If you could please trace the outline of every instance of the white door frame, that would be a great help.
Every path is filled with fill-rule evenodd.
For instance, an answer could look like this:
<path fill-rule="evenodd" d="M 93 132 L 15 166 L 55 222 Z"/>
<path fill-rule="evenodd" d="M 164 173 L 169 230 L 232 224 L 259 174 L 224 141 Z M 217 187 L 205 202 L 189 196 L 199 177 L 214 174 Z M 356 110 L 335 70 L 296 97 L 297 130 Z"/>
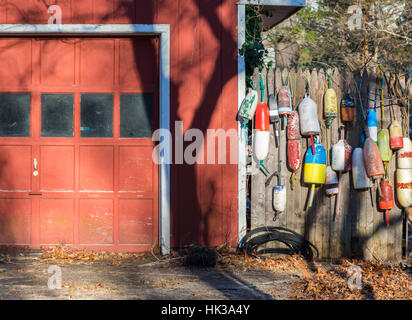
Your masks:
<path fill-rule="evenodd" d="M 159 61 L 159 129 L 170 130 L 170 24 L 0 24 L 0 36 L 36 36 L 43 35 L 47 36 L 84 35 L 94 36 L 99 35 L 118 36 L 131 35 L 129 36 L 152 35 L 160 36 Z M 162 254 L 170 254 L 170 165 L 165 159 L 166 152 L 159 154 L 159 244 Z M 168 150 L 170 155 L 171 147 L 170 142 L 166 138 L 163 144 Z"/>

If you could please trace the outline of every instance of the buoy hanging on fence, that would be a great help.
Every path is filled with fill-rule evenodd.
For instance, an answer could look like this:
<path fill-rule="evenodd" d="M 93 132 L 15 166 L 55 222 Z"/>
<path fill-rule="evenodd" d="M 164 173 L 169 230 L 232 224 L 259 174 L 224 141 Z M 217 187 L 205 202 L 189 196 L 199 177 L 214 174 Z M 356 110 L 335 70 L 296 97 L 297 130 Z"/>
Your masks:
<path fill-rule="evenodd" d="M 243 118 L 248 120 L 252 120 L 254 116 L 258 102 L 258 94 L 256 90 L 254 89 L 249 89 L 248 93 L 242 102 L 242 103 L 239 110 L 239 116 Z"/>
<path fill-rule="evenodd" d="M 365 141 L 363 151 L 363 158 L 366 171 L 369 178 L 378 179 L 383 177 L 385 172 L 380 153 L 378 148 L 375 142 L 371 138 L 367 138 Z"/>
<path fill-rule="evenodd" d="M 288 119 L 287 134 L 287 139 L 290 140 L 299 140 L 301 137 L 300 133 L 299 118 L 299 114 L 297 111 L 293 111 L 289 117 Z"/>
<path fill-rule="evenodd" d="M 404 136 L 403 141 L 403 147 L 398 151 L 397 158 L 397 162 L 398 168 L 403 169 L 412 169 L 412 143 L 410 139 Z"/>
<path fill-rule="evenodd" d="M 405 208 L 412 206 L 412 169 L 397 169 L 396 174 L 397 198 L 400 205 Z"/>
<path fill-rule="evenodd" d="M 324 98 L 324 117 L 326 120 L 326 124 L 328 128 L 331 126 L 333 119 L 335 119 L 337 115 L 337 98 L 335 90 L 332 87 L 332 74 L 328 74 L 328 88 L 325 93 Z"/>
<path fill-rule="evenodd" d="M 378 142 L 378 146 L 381 156 L 382 160 L 384 163 L 385 168 L 386 168 L 392 157 L 392 151 L 390 147 L 390 135 L 389 131 L 386 127 L 385 123 L 384 106 L 384 79 L 382 76 L 382 82 L 380 99 L 381 107 L 381 119 L 382 127 L 379 133 L 377 138 Z"/>
<path fill-rule="evenodd" d="M 392 151 L 390 148 L 390 141 L 389 130 L 387 129 L 383 129 L 379 132 L 378 137 L 378 146 L 381 156 L 383 162 L 386 163 L 390 162 L 390 161 L 392 157 Z"/>
<path fill-rule="evenodd" d="M 351 160 L 352 148 L 347 142 L 344 138 L 344 126 L 341 126 L 340 130 L 340 139 L 332 148 L 332 169 L 338 172 L 343 172 L 347 171 L 351 169 Z"/>
<path fill-rule="evenodd" d="M 370 138 L 376 143 L 377 139 L 377 119 L 376 112 L 374 109 L 370 109 L 368 110 L 367 119 L 367 125 L 369 133 Z"/>
<path fill-rule="evenodd" d="M 367 119 L 366 119 L 369 135 L 369 136 L 373 141 L 377 142 L 377 123 L 376 106 L 377 92 L 377 88 L 375 91 L 375 108 L 373 109 L 369 108 L 367 115 Z M 369 88 L 368 86 L 368 90 L 367 99 L 369 105 Z"/>
<path fill-rule="evenodd" d="M 402 127 L 399 121 L 395 120 L 393 120 L 390 126 L 390 145 L 391 149 L 396 150 L 401 149 L 403 146 L 403 140 Z"/>
<path fill-rule="evenodd" d="M 349 94 L 351 93 L 346 93 L 344 99 L 342 99 L 341 104 L 341 117 L 343 122 L 351 122 L 354 120 L 355 110 L 355 103 L 353 97 Z"/>
<path fill-rule="evenodd" d="M 292 169 L 292 175 L 290 179 L 291 184 L 291 188 L 293 191 L 295 184 L 296 177 L 296 173 L 302 165 L 301 154 L 300 141 L 298 140 L 288 140 L 287 151 L 287 155 L 288 165 L 290 169 L 291 171 Z"/>
<path fill-rule="evenodd" d="M 306 94 L 304 99 L 300 103 L 298 107 L 299 116 L 300 122 L 300 129 L 302 136 L 311 136 L 312 153 L 316 155 L 316 150 L 314 140 L 314 135 L 318 135 L 320 132 L 320 127 L 317 112 L 317 106 L 315 102 L 310 98 L 309 94 Z"/>
<path fill-rule="evenodd" d="M 352 148 L 347 142 L 344 138 L 344 126 L 340 126 L 340 139 L 332 148 L 332 170 L 339 172 L 338 177 L 339 181 L 338 188 L 338 194 L 336 204 L 336 217 L 338 217 L 340 213 L 341 194 L 342 184 L 342 180 L 340 174 L 341 172 L 345 172 L 351 169 L 352 152 Z"/>
<path fill-rule="evenodd" d="M 279 181 L 278 183 L 279 185 L 273 187 L 273 208 L 274 208 L 276 212 L 283 212 L 286 210 L 286 206 L 287 198 L 286 189 L 285 185 L 281 185 Z"/>
<path fill-rule="evenodd" d="M 389 212 L 394 206 L 393 189 L 391 183 L 387 180 L 382 180 L 380 183 L 380 190 L 379 201 L 378 201 L 380 209 L 385 211 L 386 225 L 389 226 Z"/>
<path fill-rule="evenodd" d="M 315 155 L 312 151 L 312 148 L 308 148 L 305 158 L 304 169 L 304 183 L 311 184 L 311 188 L 308 201 L 308 207 L 311 207 L 312 205 L 314 194 L 315 184 L 325 184 L 326 176 L 326 154 L 325 150 L 322 145 L 315 142 L 314 146 L 316 150 Z"/>
<path fill-rule="evenodd" d="M 279 115 L 284 118 L 284 123 L 285 125 L 287 121 L 287 117 L 291 114 L 292 110 L 291 93 L 289 87 L 290 86 L 282 86 L 278 93 L 278 109 Z"/>
<path fill-rule="evenodd" d="M 269 149 L 270 132 L 269 131 L 269 113 L 268 106 L 264 103 L 259 103 L 256 109 L 255 118 L 255 131 L 254 146 L 255 158 L 260 161 L 263 161 L 267 156 Z"/>
<path fill-rule="evenodd" d="M 293 111 L 288 119 L 287 134 L 287 140 L 288 138 L 287 147 L 287 155 L 288 167 L 292 170 L 292 174 L 290 179 L 291 185 L 291 189 L 294 190 L 295 180 L 295 175 L 298 169 L 300 168 L 301 164 L 300 136 L 299 115 L 297 111 Z"/>
<path fill-rule="evenodd" d="M 353 150 L 352 155 L 352 172 L 353 184 L 355 189 L 365 189 L 370 188 L 372 187 L 371 182 L 366 172 L 363 159 L 363 152 L 362 148 L 358 147 Z"/>

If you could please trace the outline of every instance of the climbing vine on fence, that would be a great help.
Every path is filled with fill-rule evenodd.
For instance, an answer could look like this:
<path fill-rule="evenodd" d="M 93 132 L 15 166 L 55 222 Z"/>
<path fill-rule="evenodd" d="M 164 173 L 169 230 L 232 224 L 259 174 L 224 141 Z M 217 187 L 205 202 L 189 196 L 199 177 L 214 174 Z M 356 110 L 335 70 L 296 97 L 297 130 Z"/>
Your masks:
<path fill-rule="evenodd" d="M 249 84 L 255 68 L 258 68 L 260 72 L 264 67 L 270 68 L 272 65 L 271 61 L 266 64 L 264 58 L 268 55 L 268 51 L 264 47 L 262 43 L 261 26 L 261 6 L 247 5 L 246 8 L 246 33 L 245 42 L 239 50 L 239 54 L 244 57 L 245 61 L 246 69 L 246 81 L 248 86 Z"/>

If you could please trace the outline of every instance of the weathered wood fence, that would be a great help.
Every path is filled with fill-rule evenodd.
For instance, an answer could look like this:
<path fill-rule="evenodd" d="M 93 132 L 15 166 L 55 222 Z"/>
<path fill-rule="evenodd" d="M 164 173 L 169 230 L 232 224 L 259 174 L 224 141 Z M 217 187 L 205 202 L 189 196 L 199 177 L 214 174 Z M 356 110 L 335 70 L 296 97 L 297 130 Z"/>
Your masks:
<path fill-rule="evenodd" d="M 274 212 L 272 205 L 272 188 L 278 183 L 275 176 L 269 186 L 265 187 L 266 177 L 258 167 L 257 163 L 253 160 L 249 171 L 251 182 L 250 194 L 251 206 L 251 229 L 262 226 L 284 226 L 301 234 L 318 247 L 321 258 L 330 258 L 355 257 L 367 260 L 390 261 L 399 261 L 402 257 L 402 236 L 403 214 L 400 206 L 396 203 L 395 208 L 390 211 L 390 228 L 386 227 L 384 213 L 378 210 L 376 185 L 373 190 L 373 204 L 370 191 L 358 191 L 353 188 L 351 172 L 342 174 L 342 202 L 340 215 L 333 221 L 336 197 L 327 197 L 323 186 L 317 187 L 312 208 L 306 208 L 309 186 L 303 183 L 303 164 L 296 174 L 295 190 L 291 189 L 290 177 L 292 173 L 287 166 L 287 148 L 286 127 L 280 131 L 280 156 L 282 163 L 281 175 L 283 183 L 287 186 L 287 211 L 280 214 L 277 220 L 273 222 Z M 312 70 L 275 70 L 269 70 L 262 73 L 266 87 L 264 101 L 268 102 L 268 95 L 274 93 L 274 77 L 276 81 L 276 91 L 282 86 L 282 79 L 286 80 L 290 71 L 290 87 L 294 91 L 293 106 L 294 111 L 304 96 L 307 78 L 311 98 L 317 103 L 319 120 L 322 124 L 321 135 L 321 142 L 327 151 L 325 125 L 323 114 L 323 100 L 327 75 L 332 70 Z M 335 70 L 332 80 L 332 85 L 338 96 L 338 117 L 334 120 L 329 132 L 330 147 L 338 141 L 338 127 L 342 124 L 340 116 L 340 103 L 345 93 L 350 92 L 356 101 L 356 113 L 354 122 L 346 126 L 346 139 L 354 149 L 360 145 L 361 127 L 356 88 L 352 72 Z M 270 152 L 264 163 L 271 173 L 278 170 L 278 150 L 275 145 L 273 126 L 271 125 Z M 368 84 L 370 88 L 370 99 L 374 99 L 375 86 L 375 75 L 365 73 L 362 82 L 362 105 L 364 105 Z M 396 166 L 396 153 L 394 153 L 388 168 L 389 177 L 395 189 L 394 178 Z M 300 141 L 302 158 L 310 145 L 310 138 L 302 137 Z M 381 117 L 380 100 L 377 104 L 378 132 L 381 128 Z M 385 106 L 386 127 L 390 125 L 391 119 L 389 109 Z M 400 107 L 395 105 L 394 109 L 397 119 L 401 119 Z M 258 75 L 254 74 L 254 84 L 258 86 Z M 385 82 L 385 98 L 388 96 Z"/>

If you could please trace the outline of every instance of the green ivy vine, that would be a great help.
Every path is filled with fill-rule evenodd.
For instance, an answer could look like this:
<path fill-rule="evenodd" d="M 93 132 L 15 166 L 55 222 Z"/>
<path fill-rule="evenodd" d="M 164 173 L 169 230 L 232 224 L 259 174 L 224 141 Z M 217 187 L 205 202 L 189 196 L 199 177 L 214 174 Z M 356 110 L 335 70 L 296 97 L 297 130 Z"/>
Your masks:
<path fill-rule="evenodd" d="M 245 42 L 239 50 L 239 54 L 244 57 L 245 61 L 246 71 L 246 80 L 247 86 L 250 86 L 251 79 L 255 68 L 258 68 L 261 72 L 264 67 L 269 68 L 272 66 L 272 61 L 265 63 L 265 58 L 268 54 L 268 52 L 264 47 L 262 43 L 261 28 L 260 29 L 261 21 L 260 6 L 250 5 L 246 5 L 246 31 Z"/>

